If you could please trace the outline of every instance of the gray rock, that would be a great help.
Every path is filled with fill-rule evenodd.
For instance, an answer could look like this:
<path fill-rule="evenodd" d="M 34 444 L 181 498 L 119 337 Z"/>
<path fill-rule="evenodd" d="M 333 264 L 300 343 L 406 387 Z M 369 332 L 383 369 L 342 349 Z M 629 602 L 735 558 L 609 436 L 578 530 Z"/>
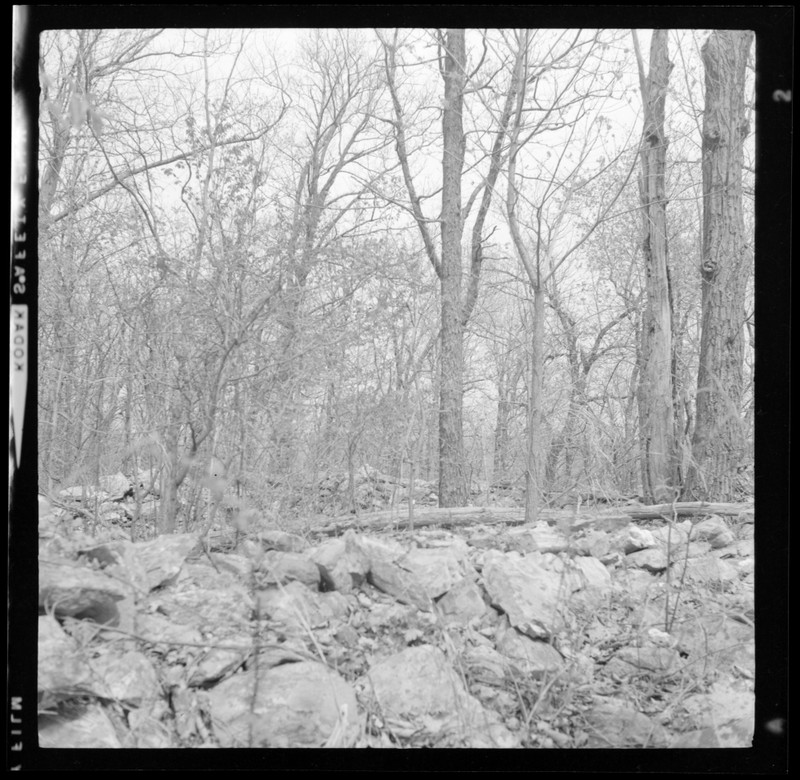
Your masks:
<path fill-rule="evenodd" d="M 295 581 L 300 582 L 314 590 L 318 589 L 321 579 L 320 571 L 317 564 L 303 554 L 271 550 L 266 552 L 257 567 L 257 579 L 260 586 Z"/>
<path fill-rule="evenodd" d="M 362 721 L 353 689 L 338 674 L 319 663 L 304 661 L 258 671 L 236 675 L 215 686 L 208 694 L 212 724 L 215 735 L 221 747 L 287 748 L 352 747 L 362 731 Z"/>
<path fill-rule="evenodd" d="M 491 604 L 507 614 L 511 625 L 537 637 L 545 638 L 560 630 L 564 624 L 561 608 L 564 600 L 564 587 L 559 572 L 548 571 L 540 554 L 534 554 L 521 559 L 490 550 L 485 556 L 482 576 Z"/>
<path fill-rule="evenodd" d="M 186 559 L 193 553 L 200 549 L 199 537 L 195 534 L 175 534 L 156 537 L 153 541 L 135 543 L 135 553 L 146 573 L 148 590 L 152 590 L 175 581 Z"/>
<path fill-rule="evenodd" d="M 313 592 L 299 582 L 295 581 L 280 587 L 257 591 L 256 598 L 260 614 L 286 626 L 303 630 L 326 625 L 330 618 L 323 607 L 320 598 L 321 594 Z"/>
<path fill-rule="evenodd" d="M 693 528 L 692 537 L 696 539 L 710 542 L 712 548 L 719 549 L 731 544 L 735 541 L 735 537 L 728 527 L 725 521 L 722 517 L 715 515 L 711 515 L 698 522 Z"/>
<path fill-rule="evenodd" d="M 517 632 L 513 627 L 501 634 L 497 644 L 497 650 L 509 660 L 511 666 L 523 675 L 536 679 L 555 672 L 563 666 L 563 658 L 558 651 L 546 642 L 532 639 Z"/>
<path fill-rule="evenodd" d="M 113 646 L 104 646 L 91 661 L 91 666 L 99 684 L 105 692 L 102 696 L 140 708 L 144 703 L 155 699 L 160 693 L 160 686 L 156 671 L 149 659 L 138 651 L 121 651 Z"/>
<path fill-rule="evenodd" d="M 368 577 L 369 582 L 381 591 L 390 595 L 405 604 L 412 604 L 425 611 L 432 611 L 432 599 L 413 573 L 394 562 L 378 560 L 373 560 L 370 565 L 370 571 Z"/>
<path fill-rule="evenodd" d="M 586 748 L 662 748 L 667 746 L 667 736 L 662 726 L 654 722 L 647 716 L 635 710 L 622 700 L 616 699 L 609 699 L 596 705 L 586 716 L 589 727 Z"/>
<path fill-rule="evenodd" d="M 435 737 L 442 746 L 510 747 L 516 745 L 516 740 L 498 720 L 485 710 L 478 700 L 471 696 L 441 650 L 429 645 L 408 648 L 374 665 L 359 683 L 366 695 L 374 698 L 381 714 L 394 733 L 404 737 L 419 736 L 421 731 L 427 734 L 428 738 Z"/>
<path fill-rule="evenodd" d="M 88 662 L 88 654 L 80 650 L 75 639 L 66 634 L 58 623 L 51 615 L 39 616 L 38 627 L 38 691 L 53 694 L 64 692 L 73 693 L 77 691 L 91 692 L 93 680 L 92 670 Z"/>
<path fill-rule="evenodd" d="M 51 611 L 58 616 L 91 620 L 97 623 L 115 626 L 119 625 L 120 615 L 117 603 L 125 598 L 127 594 L 125 586 L 116 579 L 100 571 L 96 571 L 67 560 L 60 561 L 42 560 L 39 567 L 39 606 L 46 611 Z"/>
<path fill-rule="evenodd" d="M 298 553 L 306 549 L 308 545 L 305 539 L 297 535 L 288 533 L 277 529 L 266 529 L 259 532 L 258 537 L 264 549 Z"/>
<path fill-rule="evenodd" d="M 670 744 L 670 748 L 681 748 L 685 749 L 696 748 L 748 748 L 752 747 L 755 726 L 753 718 L 740 718 L 723 723 L 718 726 L 695 730 L 677 736 Z"/>
<path fill-rule="evenodd" d="M 615 655 L 615 659 L 623 662 L 636 670 L 647 670 L 657 672 L 666 672 L 676 668 L 680 661 L 680 657 L 677 651 L 668 647 L 663 647 L 652 644 L 646 644 L 639 647 L 624 647 L 619 649 Z"/>
<path fill-rule="evenodd" d="M 453 622 L 465 624 L 474 618 L 479 618 L 486 612 L 487 606 L 483 599 L 482 592 L 478 585 L 470 579 L 465 577 L 458 581 L 437 603 L 437 607 L 446 622 Z"/>
<path fill-rule="evenodd" d="M 93 703 L 88 705 L 73 705 L 68 714 L 48 715 L 40 715 L 38 724 L 39 746 L 43 748 L 65 748 L 72 749 L 95 748 L 121 748 L 122 744 L 111 721 L 101 705 Z"/>

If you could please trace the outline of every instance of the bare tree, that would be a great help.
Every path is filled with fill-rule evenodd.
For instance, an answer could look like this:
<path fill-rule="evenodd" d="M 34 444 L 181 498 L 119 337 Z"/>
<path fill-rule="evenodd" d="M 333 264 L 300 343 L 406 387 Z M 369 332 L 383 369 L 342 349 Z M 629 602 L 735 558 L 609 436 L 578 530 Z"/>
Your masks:
<path fill-rule="evenodd" d="M 753 35 L 750 31 L 714 31 L 701 49 L 705 72 L 705 104 L 702 135 L 703 176 L 702 309 L 702 327 L 696 403 L 696 420 L 692 444 L 692 459 L 684 488 L 685 496 L 725 501 L 733 499 L 736 470 L 748 460 L 749 448 L 745 440 L 742 422 L 744 332 L 746 319 L 746 292 L 753 261 L 752 247 L 746 239 L 742 199 L 743 144 L 749 130 L 745 110 L 745 72 Z"/>
<path fill-rule="evenodd" d="M 588 218 L 582 234 L 565 249 L 557 250 L 557 240 L 568 215 L 571 201 L 582 187 L 618 162 L 621 153 L 592 176 L 582 176 L 581 171 L 590 157 L 593 141 L 590 132 L 578 139 L 577 131 L 584 106 L 593 93 L 593 78 L 588 88 L 576 89 L 576 82 L 593 50 L 597 35 L 581 42 L 581 31 L 573 31 L 559 53 L 550 52 L 544 63 L 531 61 L 531 31 L 525 30 L 516 34 L 518 55 L 514 78 L 515 108 L 509 131 L 508 178 L 505 211 L 515 250 L 531 288 L 531 320 L 528 398 L 526 484 L 526 522 L 537 520 L 543 474 L 542 421 L 542 403 L 544 376 L 544 332 L 547 285 L 557 271 L 586 241 L 598 226 L 608 219 L 612 208 L 627 184 L 632 172 L 632 167 L 608 197 L 598 205 L 594 214 Z M 526 179 L 518 170 L 522 149 L 533 137 L 549 129 L 551 125 L 568 130 L 553 169 L 544 174 L 538 198 L 521 185 Z M 549 105 L 536 120 L 528 123 L 526 108 L 529 90 L 535 91 L 537 81 L 557 66 L 564 67 L 571 75 L 564 84 L 555 89 Z M 519 206 L 523 201 L 529 206 L 530 217 L 528 235 L 524 235 Z M 566 161 L 577 150 L 578 162 L 570 167 Z M 554 203 L 556 213 L 548 223 L 547 208 Z M 561 168 L 570 168 L 566 174 L 560 172 Z M 570 115 L 570 109 L 576 110 L 577 114 Z"/>
<path fill-rule="evenodd" d="M 673 490 L 676 482 L 672 363 L 672 297 L 668 258 L 665 173 L 668 141 L 665 132 L 665 106 L 670 73 L 673 67 L 669 60 L 667 30 L 655 30 L 651 41 L 649 74 L 645 72 L 636 32 L 632 31 L 637 60 L 644 113 L 644 125 L 640 155 L 641 165 L 639 184 L 643 223 L 642 245 L 645 267 L 645 304 L 641 324 L 640 364 L 638 391 L 641 471 L 644 495 L 649 501 L 664 502 L 674 498 Z"/>
<path fill-rule="evenodd" d="M 410 203 L 410 209 L 419 230 L 430 261 L 440 281 L 441 305 L 439 396 L 439 500 L 441 506 L 464 506 L 468 500 L 469 486 L 465 472 L 463 434 L 464 354 L 464 334 L 478 296 L 485 239 L 484 228 L 504 156 L 504 141 L 513 105 L 513 92 L 509 87 L 492 131 L 493 141 L 491 151 L 486 154 L 489 164 L 485 177 L 468 198 L 466 206 L 462 203 L 462 181 L 464 172 L 466 145 L 463 115 L 466 95 L 479 89 L 472 82 L 486 56 L 486 39 L 481 62 L 472 72 L 468 72 L 465 30 L 451 29 L 443 33 L 437 32 L 439 70 L 444 83 L 442 111 L 442 177 L 441 208 L 438 221 L 425 217 L 412 173 L 408 143 L 409 121 L 400 99 L 397 79 L 399 42 L 396 30 L 391 41 L 380 35 L 384 50 L 385 72 L 394 110 L 393 127 L 397 152 Z M 465 285 L 462 255 L 462 242 L 466 217 L 479 194 L 481 198 L 471 233 L 469 276 Z M 437 221 L 441 228 L 441 255 L 437 250 L 430 226 Z M 480 89 L 491 87 L 487 81 Z"/>

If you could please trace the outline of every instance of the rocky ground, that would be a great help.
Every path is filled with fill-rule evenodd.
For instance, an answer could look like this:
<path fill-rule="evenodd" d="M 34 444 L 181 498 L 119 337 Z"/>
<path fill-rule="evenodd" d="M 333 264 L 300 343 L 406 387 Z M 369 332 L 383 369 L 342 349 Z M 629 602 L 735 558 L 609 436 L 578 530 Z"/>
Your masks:
<path fill-rule="evenodd" d="M 431 521 L 413 528 L 361 518 L 354 527 L 280 528 L 251 513 L 246 527 L 214 529 L 206 540 L 190 532 L 131 542 L 129 532 L 88 521 L 88 515 L 40 499 L 39 644 L 40 744 L 45 747 L 497 747 L 502 748 L 749 747 L 754 729 L 753 513 L 621 521 L 619 512 L 590 511 L 575 523 L 566 512 L 530 527 L 478 512 L 455 526 Z"/>

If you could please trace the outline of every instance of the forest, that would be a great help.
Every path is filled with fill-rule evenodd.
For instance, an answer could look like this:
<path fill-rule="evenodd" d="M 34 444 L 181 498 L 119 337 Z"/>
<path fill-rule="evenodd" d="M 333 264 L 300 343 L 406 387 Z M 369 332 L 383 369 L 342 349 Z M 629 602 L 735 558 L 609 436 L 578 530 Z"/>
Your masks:
<path fill-rule="evenodd" d="M 783 718 L 755 722 L 754 479 L 755 34 L 747 30 L 320 27 L 303 29 L 54 29 L 39 36 L 38 195 L 38 745 L 49 748 L 322 747 L 637 748 L 750 747 L 759 734 L 783 735 Z"/>
<path fill-rule="evenodd" d="M 514 490 L 532 520 L 541 508 L 581 498 L 733 501 L 752 494 L 753 400 L 753 35 L 705 31 L 318 29 L 314 30 L 52 30 L 41 35 L 40 114 L 39 476 L 44 492 L 146 471 L 160 490 L 159 529 L 173 530 L 186 522 L 183 494 L 195 474 L 224 473 L 225 489 L 259 510 L 297 517 L 329 512 L 319 486 L 332 478 L 344 485 L 340 511 L 359 512 L 358 477 L 371 472 L 433 482 L 442 508 L 480 503 Z"/>

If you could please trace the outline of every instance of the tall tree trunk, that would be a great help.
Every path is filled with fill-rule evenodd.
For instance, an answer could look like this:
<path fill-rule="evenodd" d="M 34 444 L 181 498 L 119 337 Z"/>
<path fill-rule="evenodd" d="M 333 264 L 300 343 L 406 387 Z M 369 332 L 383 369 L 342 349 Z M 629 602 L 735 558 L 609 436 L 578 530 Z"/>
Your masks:
<path fill-rule="evenodd" d="M 508 370 L 504 365 L 500 373 L 497 390 L 498 394 L 496 423 L 494 435 L 493 484 L 506 483 L 509 457 L 510 440 L 509 435 L 509 420 L 512 409 L 512 389 L 509 385 Z"/>
<path fill-rule="evenodd" d="M 444 56 L 443 175 L 441 222 L 442 246 L 441 269 L 441 340 L 439 434 L 439 502 L 442 507 L 464 506 L 468 495 L 463 468 L 463 374 L 464 370 L 461 290 L 462 282 L 461 242 L 463 230 L 461 210 L 461 183 L 465 146 L 462 112 L 466 62 L 465 30 L 447 30 Z"/>
<path fill-rule="evenodd" d="M 684 496 L 724 501 L 733 500 L 736 468 L 746 455 L 740 408 L 743 390 L 743 366 L 746 287 L 753 263 L 752 249 L 745 238 L 742 197 L 743 142 L 748 133 L 744 95 L 746 65 L 753 34 L 747 31 L 714 31 L 701 49 L 705 70 L 705 103 L 702 144 L 704 209 L 702 261 L 702 324 L 696 407 L 696 421 L 692 445 L 692 455 Z"/>
<path fill-rule="evenodd" d="M 641 330 L 641 368 L 638 391 L 643 490 L 647 501 L 664 502 L 672 499 L 676 477 L 673 408 L 672 363 L 672 305 L 668 264 L 665 175 L 667 142 L 665 134 L 665 105 L 669 76 L 672 66 L 668 58 L 668 30 L 655 30 L 652 37 L 649 74 L 645 78 L 640 59 L 640 77 L 644 106 L 644 130 L 641 151 L 640 195 L 644 222 L 643 248 L 646 276 L 646 301 Z"/>
<path fill-rule="evenodd" d="M 525 523 L 533 523 L 537 521 L 540 501 L 542 448 L 541 437 L 542 402 L 543 388 L 544 303 L 545 295 L 543 287 L 539 285 L 534 289 L 529 386 L 528 397 L 526 487 Z"/>

